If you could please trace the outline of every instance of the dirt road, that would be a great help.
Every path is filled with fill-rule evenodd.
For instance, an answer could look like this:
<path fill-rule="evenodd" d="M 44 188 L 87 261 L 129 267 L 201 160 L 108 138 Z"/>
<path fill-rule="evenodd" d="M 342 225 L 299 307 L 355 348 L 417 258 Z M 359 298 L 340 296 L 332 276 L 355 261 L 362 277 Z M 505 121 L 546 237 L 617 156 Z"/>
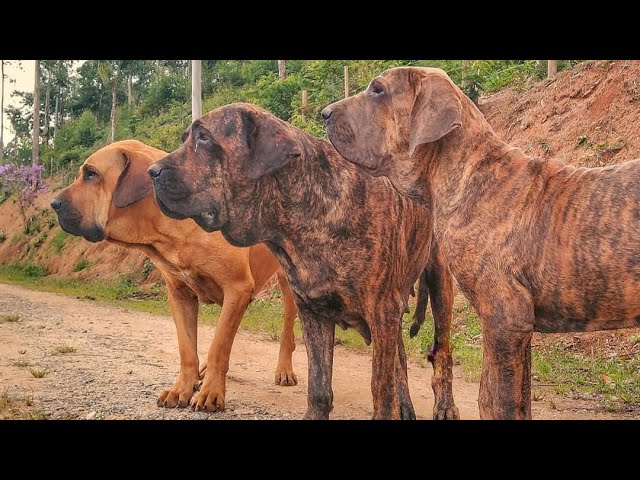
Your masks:
<path fill-rule="evenodd" d="M 146 419 L 300 419 L 305 412 L 307 383 L 306 355 L 302 341 L 298 339 L 293 362 L 300 383 L 293 388 L 272 385 L 279 344 L 262 335 L 240 330 L 233 349 L 227 383 L 227 410 L 223 413 L 209 414 L 184 410 L 156 408 L 156 398 L 160 391 L 172 385 L 179 370 L 179 361 L 175 331 L 171 317 L 148 314 L 56 294 L 34 291 L 11 285 L 0 284 L 0 315 L 20 315 L 19 321 L 0 323 L 0 393 L 6 390 L 12 397 L 27 396 L 33 399 L 33 408 L 41 411 L 49 418 Z M 369 419 L 372 414 L 370 383 L 371 366 L 369 354 L 336 346 L 334 371 L 334 404 L 333 419 Z M 410 387 L 417 415 L 422 419 L 430 419 L 432 409 L 431 368 L 419 359 L 411 359 L 409 365 Z M 548 401 L 534 402 L 534 418 L 617 418 L 613 415 L 597 411 L 596 406 L 557 397 L 552 403 L 556 408 L 552 410 Z M 454 394 L 463 419 L 478 419 L 477 399 L 478 384 L 465 382 L 456 370 L 454 376 Z M 213 328 L 200 325 L 199 352 L 203 360 L 214 332 Z M 42 378 L 35 378 L 25 364 L 34 369 L 45 369 L 50 372 Z M 74 352 L 62 354 L 55 349 L 62 346 L 74 347 Z"/>

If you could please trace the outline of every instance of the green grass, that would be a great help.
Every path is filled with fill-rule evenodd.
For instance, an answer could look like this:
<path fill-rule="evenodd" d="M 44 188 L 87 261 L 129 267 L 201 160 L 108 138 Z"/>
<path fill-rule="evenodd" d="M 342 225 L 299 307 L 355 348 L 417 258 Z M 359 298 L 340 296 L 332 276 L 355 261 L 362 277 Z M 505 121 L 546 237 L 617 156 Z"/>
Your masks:
<path fill-rule="evenodd" d="M 20 317 L 19 315 L 1 315 L 0 318 L 0 324 L 5 323 L 14 323 L 19 321 Z"/>
<path fill-rule="evenodd" d="M 640 403 L 640 356 L 605 358 L 566 351 L 559 345 L 553 345 L 545 348 L 534 350 L 533 355 L 533 370 L 542 382 L 552 384 L 556 392 L 560 394 L 579 393 L 595 394 L 600 396 L 610 408 L 615 403 Z"/>
<path fill-rule="evenodd" d="M 1 266 L 0 269 L 5 270 L 13 275 L 17 278 L 21 278 L 25 281 L 32 281 L 46 276 L 48 273 L 45 267 L 40 263 L 26 263 L 21 265 L 15 264 L 9 264 L 5 266 Z"/>
<path fill-rule="evenodd" d="M 63 230 L 61 229 L 53 236 L 51 244 L 56 253 L 60 254 L 64 248 L 68 239 L 72 236 Z"/>
<path fill-rule="evenodd" d="M 40 219 L 36 217 L 34 219 L 27 223 L 25 230 L 25 234 L 28 236 L 32 236 L 38 233 L 40 233 L 41 230 L 41 226 Z"/>
<path fill-rule="evenodd" d="M 17 231 L 12 237 L 11 241 L 11 245 L 14 246 L 16 245 L 27 238 L 24 232 L 22 231 Z"/>
<path fill-rule="evenodd" d="M 533 374 L 539 383 L 552 386 L 556 394 L 594 394 L 603 401 L 606 408 L 611 409 L 624 403 L 640 403 L 640 356 L 611 358 L 593 357 L 568 350 L 559 342 L 543 347 L 536 347 L 533 352 Z M 118 280 L 109 282 L 99 281 L 64 280 L 42 277 L 31 277 L 15 266 L 0 266 L 0 281 L 10 282 L 34 289 L 94 299 L 124 308 L 162 315 L 170 315 L 165 287 L 159 283 L 152 290 L 157 294 L 156 298 L 131 299 L 138 290 L 131 275 L 123 275 Z M 465 381 L 479 382 L 482 360 L 482 330 L 474 310 L 463 297 L 458 296 L 454 305 L 452 339 L 454 363 L 460 366 Z M 274 289 L 267 298 L 255 301 L 250 304 L 241 323 L 242 328 L 252 331 L 265 333 L 273 340 L 280 339 L 283 312 L 278 290 Z M 433 322 L 429 310 L 425 323 L 414 339 L 407 338 L 413 311 L 405 316 L 403 341 L 408 354 L 425 356 L 433 343 Z M 353 329 L 344 331 L 338 328 L 336 332 L 336 342 L 346 347 L 360 349 L 370 349 Z M 198 317 L 203 324 L 215 325 L 221 310 L 220 306 L 201 304 Z M 301 338 L 301 330 L 298 320 L 295 325 L 296 338 Z M 640 336 L 630 338 L 631 343 L 640 342 Z"/>
<path fill-rule="evenodd" d="M 93 264 L 87 260 L 83 258 L 82 258 L 75 264 L 73 268 L 73 272 L 78 272 L 88 268 Z"/>

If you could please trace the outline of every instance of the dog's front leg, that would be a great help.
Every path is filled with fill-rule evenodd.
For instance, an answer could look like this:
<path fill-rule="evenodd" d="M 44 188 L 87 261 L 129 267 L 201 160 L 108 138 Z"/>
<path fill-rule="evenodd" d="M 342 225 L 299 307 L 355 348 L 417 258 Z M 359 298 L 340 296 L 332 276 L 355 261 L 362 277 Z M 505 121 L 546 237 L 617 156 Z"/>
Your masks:
<path fill-rule="evenodd" d="M 199 379 L 198 369 L 199 365 L 197 350 L 197 333 L 198 299 L 189 288 L 184 285 L 175 285 L 167 280 L 167 288 L 170 307 L 176 328 L 178 338 L 180 358 L 180 372 L 175 384 L 172 388 L 161 392 L 156 403 L 160 407 L 174 408 L 178 407 L 182 408 L 188 405 Z"/>
<path fill-rule="evenodd" d="M 479 310 L 483 325 L 483 341 L 484 345 L 482 371 L 480 386 L 479 403 L 480 415 L 482 419 L 531 419 L 531 354 L 530 347 L 533 330 L 533 308 L 531 304 L 503 295 L 500 299 L 499 303 L 491 307 L 494 315 L 486 316 Z"/>
<path fill-rule="evenodd" d="M 333 406 L 332 375 L 334 346 L 335 326 L 333 322 L 318 318 L 309 312 L 299 308 L 300 321 L 302 325 L 308 360 L 308 409 L 303 419 L 328 419 Z"/>
<path fill-rule="evenodd" d="M 225 407 L 225 379 L 229 366 L 229 359 L 234 339 L 241 320 L 251 299 L 252 286 L 247 284 L 227 286 L 224 291 L 224 299 L 222 309 L 216 326 L 214 338 L 208 351 L 206 372 L 199 391 L 192 399 L 191 404 L 195 410 L 202 410 L 210 412 L 223 411 Z"/>
<path fill-rule="evenodd" d="M 373 314 L 370 326 L 373 342 L 372 389 L 374 413 L 373 419 L 410 419 L 415 417 L 409 394 L 406 376 L 406 360 L 404 356 L 404 349 L 399 340 L 401 312 L 400 308 L 391 306 L 380 306 L 375 314 Z"/>
<path fill-rule="evenodd" d="M 277 276 L 281 290 L 284 313 L 284 319 L 282 332 L 280 340 L 280 347 L 277 366 L 275 376 L 275 385 L 290 386 L 297 385 L 297 378 L 293 370 L 292 361 L 292 355 L 295 348 L 294 323 L 297 312 L 293 295 L 284 275 L 281 271 Z"/>

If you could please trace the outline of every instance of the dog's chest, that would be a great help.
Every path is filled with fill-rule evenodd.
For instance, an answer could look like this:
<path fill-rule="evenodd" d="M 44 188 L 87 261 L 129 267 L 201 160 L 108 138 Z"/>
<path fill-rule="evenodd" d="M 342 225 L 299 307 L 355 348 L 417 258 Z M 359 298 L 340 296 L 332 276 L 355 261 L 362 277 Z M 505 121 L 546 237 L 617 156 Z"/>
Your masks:
<path fill-rule="evenodd" d="M 224 296 L 222 288 L 213 280 L 211 278 L 190 270 L 186 270 L 182 272 L 184 281 L 198 297 L 199 301 L 206 303 L 215 303 L 222 306 Z"/>
<path fill-rule="evenodd" d="M 279 260 L 287 277 L 291 289 L 295 296 L 299 306 L 311 312 L 315 315 L 339 321 L 343 317 L 358 317 L 362 313 L 358 306 L 358 302 L 354 302 L 355 293 L 354 284 L 349 289 L 349 283 L 336 270 L 335 265 L 322 256 L 302 256 L 292 248 L 290 250 L 295 259 L 282 247 L 270 245 L 270 247 Z"/>
<path fill-rule="evenodd" d="M 189 268 L 182 268 L 172 267 L 171 272 L 172 276 L 182 283 L 189 287 L 198 298 L 199 301 L 205 303 L 214 303 L 222 306 L 224 298 L 223 290 L 213 279 L 194 270 Z"/>

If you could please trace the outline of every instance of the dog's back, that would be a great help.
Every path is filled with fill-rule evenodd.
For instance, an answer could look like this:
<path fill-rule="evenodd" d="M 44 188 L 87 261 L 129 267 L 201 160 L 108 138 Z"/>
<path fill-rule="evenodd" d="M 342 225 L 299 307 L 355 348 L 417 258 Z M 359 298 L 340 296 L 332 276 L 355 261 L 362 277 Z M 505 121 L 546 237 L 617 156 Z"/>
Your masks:
<path fill-rule="evenodd" d="M 599 330 L 634 326 L 640 323 L 640 201 L 640 159 L 619 165 L 601 168 L 577 168 L 565 166 L 552 172 L 537 200 L 530 207 L 538 211 L 532 241 L 539 246 L 535 259 L 532 292 L 536 306 L 536 330 L 543 331 Z"/>

